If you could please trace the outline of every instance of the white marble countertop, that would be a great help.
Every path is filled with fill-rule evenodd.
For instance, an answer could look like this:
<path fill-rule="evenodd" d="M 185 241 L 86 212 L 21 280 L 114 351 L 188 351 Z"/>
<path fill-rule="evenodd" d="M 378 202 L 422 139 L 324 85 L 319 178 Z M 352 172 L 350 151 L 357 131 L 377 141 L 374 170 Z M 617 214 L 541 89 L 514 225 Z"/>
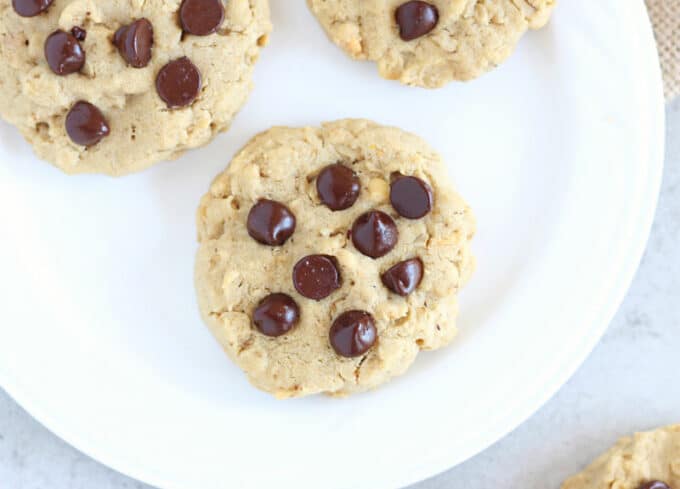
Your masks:
<path fill-rule="evenodd" d="M 678 353 L 680 349 L 680 169 L 680 99 L 667 108 L 667 149 L 665 175 L 658 212 L 647 251 L 630 291 L 604 338 L 572 379 L 536 414 L 512 433 L 481 454 L 439 476 L 414 486 L 409 489 L 440 489 L 458 487 L 469 489 L 510 488 L 536 489 L 557 488 L 563 479 L 580 469 L 622 435 L 680 421 L 680 390 L 678 386 Z M 103 466 L 65 444 L 37 423 L 0 390 L 0 489 L 151 489 Z"/>

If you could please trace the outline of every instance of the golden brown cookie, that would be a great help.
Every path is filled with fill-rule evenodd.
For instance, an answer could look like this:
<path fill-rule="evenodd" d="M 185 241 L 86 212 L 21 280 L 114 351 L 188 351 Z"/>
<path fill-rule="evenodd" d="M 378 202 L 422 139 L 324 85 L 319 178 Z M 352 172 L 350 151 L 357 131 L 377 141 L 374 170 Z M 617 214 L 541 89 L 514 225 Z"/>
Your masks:
<path fill-rule="evenodd" d="M 201 314 L 228 355 L 242 368 L 254 385 L 281 398 L 321 393 L 344 395 L 373 388 L 406 371 L 421 350 L 438 349 L 450 343 L 456 334 L 457 294 L 475 268 L 469 245 L 476 227 L 472 212 L 449 184 L 441 158 L 419 138 L 403 131 L 362 120 L 344 120 L 312 128 L 274 128 L 255 137 L 240 151 L 225 171 L 214 180 L 198 211 L 199 248 L 195 272 Z"/>
<path fill-rule="evenodd" d="M 68 173 L 102 173 L 120 175 L 144 169 L 156 162 L 176 157 L 186 150 L 208 143 L 218 132 L 226 130 L 249 94 L 254 63 L 270 29 L 268 1 L 263 0 L 0 0 L 0 86 L 0 115 L 19 129 L 40 157 L 49 161 Z"/>
<path fill-rule="evenodd" d="M 582 472 L 570 478 L 562 485 L 562 489 L 680 489 L 680 425 L 675 425 L 649 432 L 638 433 L 630 437 L 623 438 L 613 447 L 598 458 Z"/>
<path fill-rule="evenodd" d="M 440 87 L 454 80 L 464 81 L 478 77 L 504 61 L 513 51 L 519 40 L 527 30 L 544 27 L 557 0 L 489 0 L 485 1 L 461 0 L 308 0 L 309 6 L 332 40 L 355 59 L 376 61 L 381 77 L 400 81 L 405 84 L 431 88 Z"/>

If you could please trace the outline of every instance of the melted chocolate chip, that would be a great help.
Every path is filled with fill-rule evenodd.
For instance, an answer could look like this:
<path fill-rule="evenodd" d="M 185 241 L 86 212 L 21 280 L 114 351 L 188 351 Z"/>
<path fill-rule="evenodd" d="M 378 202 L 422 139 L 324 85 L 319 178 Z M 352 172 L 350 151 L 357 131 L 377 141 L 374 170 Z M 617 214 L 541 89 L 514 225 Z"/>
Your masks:
<path fill-rule="evenodd" d="M 336 259 L 334 257 L 325 255 L 311 255 L 301 259 L 295 266 L 293 272 L 293 282 L 296 289 L 301 295 L 309 299 L 318 300 L 324 299 L 341 286 L 341 278 Z"/>
<path fill-rule="evenodd" d="M 433 195 L 430 186 L 422 180 L 416 177 L 408 176 L 398 176 L 391 184 L 390 200 L 394 209 L 402 216 L 409 219 L 418 219 L 423 217 L 431 211 L 433 204 Z"/>
<path fill-rule="evenodd" d="M 247 227 L 249 235 L 254 239 L 260 243 L 272 246 L 281 246 L 291 237 L 295 230 L 296 224 L 296 219 L 294 215 L 287 207 L 280 203 L 275 201 L 263 199 L 256 203 L 250 210 L 247 220 Z"/>
<path fill-rule="evenodd" d="M 179 13 L 182 29 L 187 33 L 199 36 L 205 36 L 214 33 L 222 23 L 224 19 L 224 7 L 221 0 L 184 0 L 181 5 Z"/>
<path fill-rule="evenodd" d="M 285 294 L 279 293 L 274 293 L 264 298 L 255 309 L 253 315 L 253 322 L 258 330 L 263 334 L 267 336 L 274 337 L 280 336 L 288 332 L 298 324 L 300 315 L 299 307 L 291 297 Z"/>
<path fill-rule="evenodd" d="M 353 170 L 341 164 L 334 164 L 326 167 L 321 171 L 317 178 L 316 183 L 317 190 L 320 200 L 329 208 L 334 211 L 344 210 L 352 206 L 356 201 L 360 192 L 360 183 L 359 178 Z"/>
<path fill-rule="evenodd" d="M 381 275 L 382 283 L 391 291 L 401 296 L 406 296 L 413 292 L 418 286 L 422 280 L 423 274 L 423 266 L 422 262 L 419 258 L 415 258 L 398 263 Z"/>
<path fill-rule="evenodd" d="M 351 234 L 354 245 L 362 254 L 374 258 L 382 257 L 391 251 L 397 243 L 398 239 L 398 230 L 394 221 L 390 216 L 380 211 L 370 211 L 360 216 L 354 223 Z"/>
<path fill-rule="evenodd" d="M 13 7 L 17 14 L 24 17 L 32 17 L 40 14 L 48 9 L 54 0 L 12 0 Z"/>
<path fill-rule="evenodd" d="M 107 121 L 102 113 L 96 106 L 84 101 L 80 101 L 73 106 L 67 115 L 65 121 L 65 127 L 69 136 L 74 143 L 84 146 L 91 146 L 97 144 L 105 137 L 109 135 L 110 129 Z"/>
<path fill-rule="evenodd" d="M 344 357 L 355 357 L 360 356 L 367 352 L 375 343 L 377 335 L 374 319 L 370 314 L 364 311 L 353 310 L 341 314 L 333 323 L 330 329 L 329 336 L 331 345 L 338 354 Z"/>
<path fill-rule="evenodd" d="M 420 37 L 432 31 L 437 25 L 439 18 L 438 10 L 435 6 L 423 1 L 417 0 L 406 2 L 397 8 L 395 15 L 396 21 L 399 27 L 401 40 L 410 41 Z"/>
<path fill-rule="evenodd" d="M 670 489 L 670 488 L 666 483 L 659 481 L 651 481 L 641 485 L 638 489 Z"/>
<path fill-rule="evenodd" d="M 74 26 L 71 30 L 72 35 L 79 41 L 85 41 L 85 40 L 87 36 L 87 31 L 78 26 Z"/>
<path fill-rule="evenodd" d="M 78 40 L 73 34 L 58 30 L 49 35 L 45 41 L 44 50 L 45 57 L 50 68 L 56 74 L 62 76 L 80 71 L 85 62 L 85 53 Z"/>
<path fill-rule="evenodd" d="M 121 55 L 126 61 L 130 65 L 135 68 L 142 68 L 147 66 L 151 59 L 151 50 L 153 43 L 153 27 L 149 20 L 143 18 L 135 21 L 128 26 L 123 26 L 118 29 L 114 35 L 114 43 L 118 48 Z"/>
<path fill-rule="evenodd" d="M 197 67 L 187 57 L 183 57 L 166 64 L 157 75 L 156 84 L 157 91 L 162 100 L 167 104 L 168 108 L 177 108 L 189 105 L 195 100 L 200 92 L 202 84 L 201 75 Z"/>

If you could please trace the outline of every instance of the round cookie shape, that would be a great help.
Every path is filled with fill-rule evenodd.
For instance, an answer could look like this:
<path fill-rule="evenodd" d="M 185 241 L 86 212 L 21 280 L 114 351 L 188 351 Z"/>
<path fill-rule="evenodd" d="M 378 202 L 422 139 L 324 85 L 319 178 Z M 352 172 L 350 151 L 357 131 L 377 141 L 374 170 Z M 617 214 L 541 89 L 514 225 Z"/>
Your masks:
<path fill-rule="evenodd" d="M 183 0 L 145 1 L 110 0 L 106 1 L 78 0 L 8 0 L 6 13 L 0 21 L 0 60 L 3 68 L 0 72 L 0 116 L 18 128 L 38 156 L 70 174 L 97 173 L 119 176 L 143 170 L 158 162 L 177 158 L 187 150 L 207 144 L 219 133 L 227 130 L 246 101 L 252 88 L 254 66 L 271 30 L 269 0 L 217 0 L 222 12 L 219 30 L 206 38 L 185 32 L 179 20 Z M 74 144 L 64 124 L 70 109 L 80 100 L 92 103 L 106 116 L 110 130 L 108 136 L 94 145 Z M 198 0 L 208 6 L 211 0 Z"/>
<path fill-rule="evenodd" d="M 561 489 L 598 489 L 604 487 L 614 487 L 624 489 L 673 489 L 680 488 L 680 472 L 679 468 L 680 454 L 680 425 L 672 425 L 647 432 L 637 433 L 631 436 L 622 438 L 610 449 L 599 457 L 581 472 L 568 479 L 562 484 Z"/>
<path fill-rule="evenodd" d="M 342 396 L 372 389 L 405 372 L 421 351 L 442 348 L 456 337 L 457 294 L 475 269 L 469 245 L 476 228 L 472 212 L 449 183 L 440 157 L 422 139 L 396 128 L 386 127 L 364 120 L 343 120 L 316 127 L 299 128 L 277 127 L 254 137 L 215 179 L 197 211 L 199 244 L 195 269 L 195 280 L 201 316 L 225 351 L 257 387 L 281 399 L 321 393 Z M 432 211 L 419 219 L 407 219 L 395 213 L 390 202 L 390 183 L 396 174 L 413 176 L 429 183 L 434 197 Z M 338 162 L 352 171 L 350 182 L 357 180 L 361 190 L 351 206 L 339 211 L 331 211 L 318 194 L 318 176 Z M 261 300 L 273 293 L 285 294 L 297 303 L 300 321 L 280 336 L 267 335 L 253 316 Z M 285 219 L 271 218 L 277 214 L 295 217 L 294 233 L 285 240 L 274 232 Z M 261 207 L 256 226 L 248 223 L 254 208 Z"/>
<path fill-rule="evenodd" d="M 329 38 L 354 59 L 375 61 L 381 76 L 407 85 L 434 88 L 441 87 L 452 81 L 467 81 L 478 77 L 496 67 L 511 55 L 519 41 L 528 30 L 542 28 L 548 21 L 557 0 L 490 0 L 483 2 L 455 2 L 439 0 L 395 0 L 388 2 L 381 0 L 307 0 L 308 5 L 325 30 Z"/>

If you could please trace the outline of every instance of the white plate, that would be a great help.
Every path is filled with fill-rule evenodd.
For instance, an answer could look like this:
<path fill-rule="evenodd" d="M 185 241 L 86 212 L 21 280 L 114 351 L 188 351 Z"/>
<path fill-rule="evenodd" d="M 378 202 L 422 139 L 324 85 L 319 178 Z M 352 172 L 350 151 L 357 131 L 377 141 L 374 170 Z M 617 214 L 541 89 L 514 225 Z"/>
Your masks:
<path fill-rule="evenodd" d="M 208 489 L 265 487 L 381 489 L 405 485 L 440 472 L 482 450 L 526 419 L 566 381 L 599 339 L 620 302 L 641 257 L 655 206 L 662 168 L 663 114 L 659 74 L 650 27 L 641 0 L 563 0 L 549 28 L 525 37 L 516 55 L 499 69 L 477 81 L 434 91 L 406 88 L 378 78 L 373 65 L 352 62 L 329 43 L 301 1 L 272 0 L 275 33 L 258 66 L 254 94 L 231 131 L 206 148 L 142 174 L 118 180 L 92 176 L 69 178 L 36 159 L 14 129 L 0 125 L 0 384 L 40 421 L 74 446 L 118 470 L 167 489 Z M 192 275 L 195 241 L 194 210 L 212 178 L 253 134 L 274 124 L 303 125 L 344 117 L 366 117 L 419 133 L 444 155 L 461 192 L 475 208 L 480 225 L 475 247 L 480 269 L 462 296 L 461 336 L 449 350 L 423 354 L 409 374 L 372 393 L 340 401 L 320 397 L 288 402 L 276 401 L 250 387 L 238 369 L 227 360 L 200 321 L 195 304 Z"/>

